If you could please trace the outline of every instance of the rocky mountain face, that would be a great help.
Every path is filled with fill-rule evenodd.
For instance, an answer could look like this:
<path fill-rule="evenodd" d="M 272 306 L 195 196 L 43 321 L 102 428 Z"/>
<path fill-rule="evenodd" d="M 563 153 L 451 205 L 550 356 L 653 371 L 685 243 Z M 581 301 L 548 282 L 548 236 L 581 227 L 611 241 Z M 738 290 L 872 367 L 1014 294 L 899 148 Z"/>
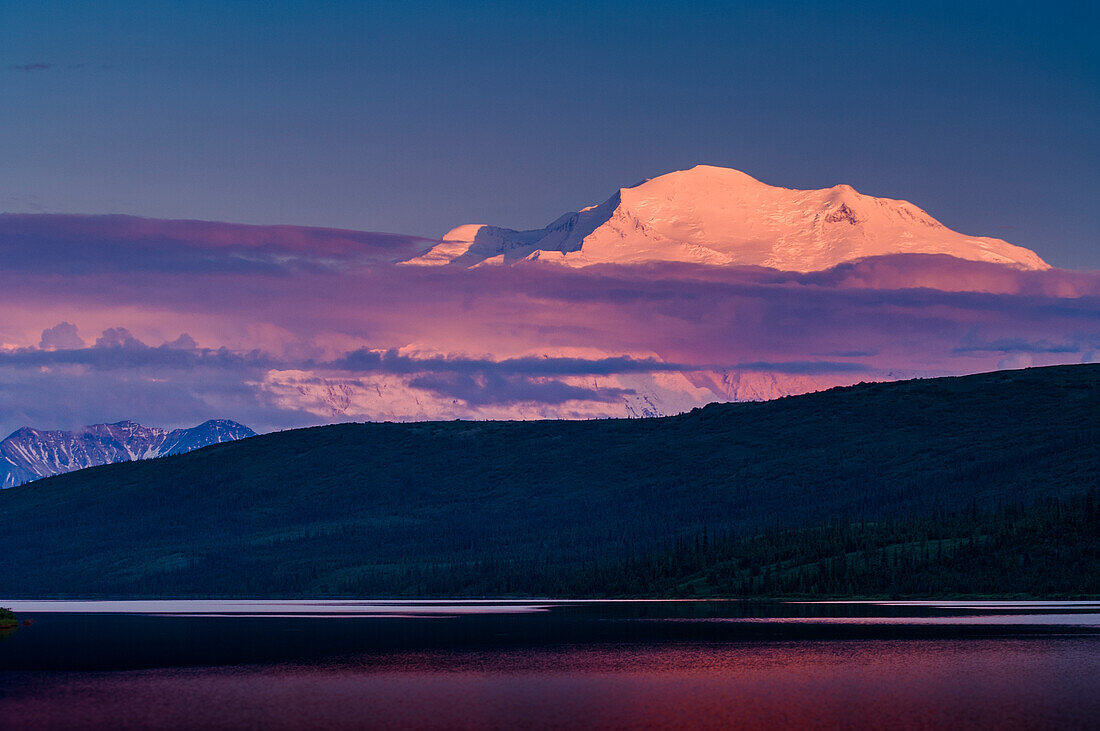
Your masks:
<path fill-rule="evenodd" d="M 994 238 L 970 236 L 951 230 L 910 202 L 863 195 L 845 184 L 818 190 L 800 190 L 771 186 L 733 169 L 704 165 L 666 174 L 620 190 L 602 204 L 563 215 L 543 229 L 520 231 L 484 225 L 466 225 L 453 229 L 432 250 L 405 263 L 412 265 L 450 265 L 472 266 L 529 260 L 550 261 L 576 267 L 598 264 L 639 264 L 657 262 L 679 262 L 718 266 L 758 266 L 797 272 L 819 271 L 853 260 L 892 254 L 944 254 L 967 260 L 1003 264 L 1024 269 L 1049 269 L 1049 265 L 1031 250 Z"/>
<path fill-rule="evenodd" d="M 8 488 L 41 478 L 99 465 L 138 460 L 183 453 L 214 444 L 255 436 L 250 428 L 231 420 L 211 420 L 192 428 L 168 430 L 143 426 L 132 421 L 91 425 L 76 431 L 46 431 L 25 427 L 16 431 L 0 442 L 0 488 Z"/>

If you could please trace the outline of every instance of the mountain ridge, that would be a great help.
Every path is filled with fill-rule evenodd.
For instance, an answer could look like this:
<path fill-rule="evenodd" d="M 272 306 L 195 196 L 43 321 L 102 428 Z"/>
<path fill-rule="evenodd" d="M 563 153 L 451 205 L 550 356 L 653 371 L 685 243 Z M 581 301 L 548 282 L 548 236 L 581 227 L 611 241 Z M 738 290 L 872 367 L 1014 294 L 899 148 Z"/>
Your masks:
<path fill-rule="evenodd" d="M 212 419 L 190 428 L 168 430 L 144 426 L 130 420 L 106 424 L 92 424 L 75 431 L 41 430 L 22 426 L 0 442 L 0 489 L 10 488 L 28 482 L 93 466 L 185 453 L 202 447 L 256 435 L 250 428 L 230 420 Z"/>
<path fill-rule="evenodd" d="M 700 164 L 688 170 L 674 171 L 619 190 L 602 203 L 563 215 L 544 228 L 523 231 L 478 224 L 463 225 L 449 231 L 437 246 L 403 264 L 417 266 L 504 264 L 530 260 L 549 261 L 575 267 L 597 264 L 634 264 L 671 261 L 717 266 L 758 266 L 797 272 L 821 271 L 846 262 L 890 254 L 907 253 L 947 254 L 961 259 L 1002 264 L 1024 269 L 1046 270 L 1051 267 L 1034 252 L 999 239 L 965 235 L 951 230 L 909 201 L 867 196 L 844 184 L 818 190 L 801 190 L 768 185 L 738 170 Z"/>
<path fill-rule="evenodd" d="M 48 479 L 39 484 L 0 491 L 0 553 L 8 560 L 0 578 L 0 594 L 10 596 L 275 596 L 588 595 L 614 586 L 587 588 L 600 565 L 629 580 L 639 562 L 662 561 L 666 549 L 724 535 L 734 542 L 798 526 L 920 520 L 943 514 L 1069 499 L 1096 488 L 1100 459 L 1100 365 L 1076 365 L 854 386 L 762 403 L 714 404 L 673 418 L 576 421 L 371 423 L 334 425 L 280 432 L 158 460 L 108 465 Z M 636 591 L 650 594 L 655 586 L 643 582 Z"/>

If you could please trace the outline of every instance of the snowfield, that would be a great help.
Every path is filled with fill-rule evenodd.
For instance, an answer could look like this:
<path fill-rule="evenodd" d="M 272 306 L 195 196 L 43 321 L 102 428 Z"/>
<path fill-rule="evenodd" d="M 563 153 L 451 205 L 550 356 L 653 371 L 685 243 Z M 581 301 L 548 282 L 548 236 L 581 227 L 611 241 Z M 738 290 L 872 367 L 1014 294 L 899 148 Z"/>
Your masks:
<path fill-rule="evenodd" d="M 404 264 L 474 266 L 536 260 L 580 267 L 596 264 L 637 264 L 668 261 L 717 266 L 758 266 L 797 272 L 818 271 L 866 257 L 908 253 L 945 254 L 966 260 L 1003 264 L 1032 271 L 1051 268 L 1033 251 L 994 238 L 969 236 L 950 230 L 910 202 L 863 195 L 845 184 L 818 190 L 800 190 L 770 186 L 734 169 L 702 165 L 690 169 L 669 173 L 621 190 L 602 204 L 564 215 L 543 229 L 520 231 L 484 225 L 462 225 L 450 231 L 436 247 Z"/>

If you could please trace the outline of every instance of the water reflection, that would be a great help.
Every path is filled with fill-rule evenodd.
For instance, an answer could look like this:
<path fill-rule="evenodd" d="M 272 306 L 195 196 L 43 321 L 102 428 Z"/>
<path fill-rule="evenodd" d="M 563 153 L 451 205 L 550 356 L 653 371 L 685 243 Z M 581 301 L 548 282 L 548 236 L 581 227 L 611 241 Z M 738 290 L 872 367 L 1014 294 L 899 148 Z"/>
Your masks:
<path fill-rule="evenodd" d="M 85 728 L 153 727 L 160 728 L 530 728 L 590 727 L 595 728 L 813 728 L 818 727 L 965 728 L 1087 727 L 1099 710 L 1093 683 L 1100 669 L 1096 642 L 1079 638 L 1060 640 L 890 641 L 539 648 L 505 651 L 402 653 L 359 657 L 321 664 L 162 669 L 114 673 L 6 674 L 0 694 L 0 718 L 24 729 L 78 726 Z"/>
<path fill-rule="evenodd" d="M 222 602 L 94 605 L 10 604 L 36 621 L 0 644 L 0 728 L 340 728 L 690 727 L 697 728 L 852 727 L 1089 727 L 1100 712 L 1094 679 L 1100 676 L 1100 628 L 1097 603 L 805 604 L 726 602 Z"/>
<path fill-rule="evenodd" d="M 574 610 L 626 617 L 670 618 L 677 617 L 775 618 L 783 619 L 860 617 L 887 620 L 891 618 L 982 616 L 1053 616 L 1061 613 L 1095 617 L 1100 611 L 1100 601 L 827 601 L 700 600 L 494 600 L 2 600 L 20 614 L 129 614 L 206 617 L 301 617 L 332 618 L 347 617 L 400 618 L 472 615 L 527 614 L 539 612 Z"/>

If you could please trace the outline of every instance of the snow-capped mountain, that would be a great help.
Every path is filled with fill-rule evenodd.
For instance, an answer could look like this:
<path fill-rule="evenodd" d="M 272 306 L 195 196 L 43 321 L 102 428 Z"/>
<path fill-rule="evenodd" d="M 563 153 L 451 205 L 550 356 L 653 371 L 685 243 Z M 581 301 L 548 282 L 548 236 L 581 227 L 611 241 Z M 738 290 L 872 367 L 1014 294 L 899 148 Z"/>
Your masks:
<path fill-rule="evenodd" d="M 45 477 L 110 463 L 138 460 L 183 453 L 214 444 L 255 436 L 250 428 L 229 420 L 211 420 L 192 428 L 169 430 L 143 426 L 132 421 L 92 425 L 76 431 L 42 431 L 26 427 L 19 429 L 0 442 L 0 488 L 7 488 Z"/>
<path fill-rule="evenodd" d="M 721 266 L 748 265 L 802 272 L 825 270 L 841 263 L 874 256 L 910 253 L 945 254 L 962 259 L 1010 265 L 1021 269 L 1049 269 L 1049 265 L 1032 251 L 994 238 L 970 236 L 952 231 L 910 202 L 863 195 L 845 184 L 818 190 L 799 190 L 770 186 L 734 169 L 702 165 L 687 170 L 669 173 L 620 190 L 604 203 L 563 215 L 543 229 L 520 231 L 483 225 L 466 225 L 453 229 L 431 250 L 404 263 L 411 265 L 447 265 L 475 266 L 538 259 L 577 267 L 595 264 L 634 264 L 669 261 Z"/>
<path fill-rule="evenodd" d="M 409 377 L 397 374 L 384 374 L 343 378 L 336 374 L 321 377 L 310 371 L 270 371 L 262 386 L 268 399 L 285 408 L 303 408 L 316 415 L 320 421 L 335 419 L 351 419 L 369 421 L 406 421 L 472 419 L 514 420 L 658 417 L 680 413 L 726 397 L 704 378 L 697 384 L 684 374 L 675 372 L 611 374 L 597 376 L 559 376 L 552 382 L 564 388 L 587 392 L 595 398 L 545 403 L 532 401 L 476 404 L 412 386 Z M 749 393 L 749 400 L 756 400 L 757 393 Z M 826 386 L 838 385 L 829 381 Z"/>

